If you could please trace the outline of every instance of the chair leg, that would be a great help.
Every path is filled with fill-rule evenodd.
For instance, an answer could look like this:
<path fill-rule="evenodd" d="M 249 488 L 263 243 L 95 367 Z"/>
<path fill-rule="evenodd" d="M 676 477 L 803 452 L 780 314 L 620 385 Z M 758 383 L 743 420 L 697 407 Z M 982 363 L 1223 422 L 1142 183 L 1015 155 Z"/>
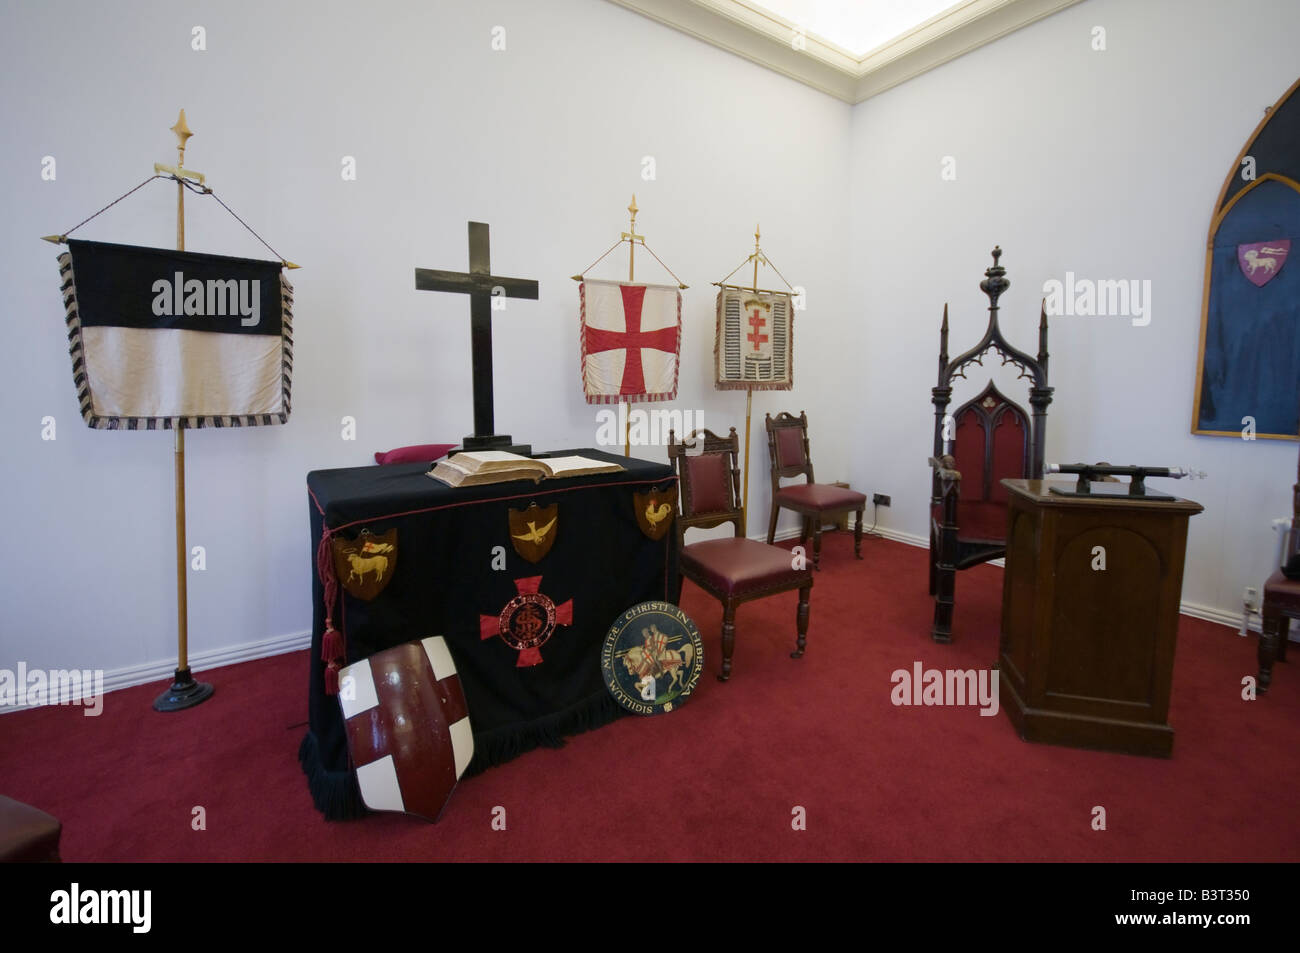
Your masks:
<path fill-rule="evenodd" d="M 791 653 L 791 658 L 799 658 L 803 656 L 806 644 L 806 638 L 810 613 L 810 599 L 811 585 L 800 588 L 799 593 L 799 600 L 797 612 L 797 650 Z"/>
<path fill-rule="evenodd" d="M 806 545 L 809 536 L 811 531 L 811 522 L 809 518 L 805 516 L 801 518 L 801 528 L 800 545 Z"/>
<path fill-rule="evenodd" d="M 936 577 L 937 561 L 937 549 L 933 529 L 932 527 L 930 536 L 929 559 L 929 594 L 933 597 L 936 593 L 937 581 Z"/>
<path fill-rule="evenodd" d="M 935 603 L 934 620 L 931 633 L 932 639 L 939 643 L 950 643 L 952 639 L 952 623 L 955 588 L 957 548 L 956 526 L 945 523 L 934 536 L 937 549 L 934 571 L 935 575 Z"/>
<path fill-rule="evenodd" d="M 1283 662 L 1287 661 L 1287 647 L 1289 640 L 1289 626 L 1291 621 L 1288 616 L 1284 615 L 1280 617 L 1276 659 Z"/>
<path fill-rule="evenodd" d="M 1279 629 L 1284 639 L 1289 624 L 1275 608 L 1265 605 L 1262 614 L 1261 633 L 1258 650 L 1258 689 L 1261 694 L 1267 691 L 1271 683 L 1272 667 L 1278 653 Z"/>
<path fill-rule="evenodd" d="M 936 579 L 934 619 L 931 633 L 933 641 L 940 643 L 950 643 L 952 639 L 952 622 L 956 571 L 952 566 L 940 563 L 933 569 Z"/>
<path fill-rule="evenodd" d="M 722 628 L 722 659 L 721 670 L 717 680 L 725 682 L 730 678 L 735 640 L 735 624 L 736 606 L 729 602 L 724 604 L 724 608 Z"/>
<path fill-rule="evenodd" d="M 859 560 L 863 558 L 861 554 L 861 547 L 863 527 L 864 508 L 859 508 L 856 512 L 854 546 L 855 558 Z"/>
<path fill-rule="evenodd" d="M 773 544 L 777 525 L 779 508 L 777 504 L 773 502 L 771 509 L 767 542 L 769 545 Z"/>
<path fill-rule="evenodd" d="M 819 562 L 820 557 L 822 530 L 821 518 L 816 516 L 813 521 L 814 559 L 814 569 L 819 572 L 820 568 Z"/>

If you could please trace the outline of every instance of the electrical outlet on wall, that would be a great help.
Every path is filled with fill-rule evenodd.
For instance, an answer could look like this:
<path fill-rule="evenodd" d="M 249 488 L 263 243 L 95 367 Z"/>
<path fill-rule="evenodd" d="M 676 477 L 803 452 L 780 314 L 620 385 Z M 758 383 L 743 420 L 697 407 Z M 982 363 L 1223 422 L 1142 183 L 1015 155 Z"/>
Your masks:
<path fill-rule="evenodd" d="M 1247 636 L 1252 617 L 1260 617 L 1260 601 L 1259 592 L 1256 587 L 1248 586 L 1244 588 L 1242 621 L 1239 630 L 1239 634 L 1242 638 Z"/>
<path fill-rule="evenodd" d="M 874 505 L 888 507 L 891 505 L 891 496 L 880 493 L 874 493 L 872 501 Z"/>

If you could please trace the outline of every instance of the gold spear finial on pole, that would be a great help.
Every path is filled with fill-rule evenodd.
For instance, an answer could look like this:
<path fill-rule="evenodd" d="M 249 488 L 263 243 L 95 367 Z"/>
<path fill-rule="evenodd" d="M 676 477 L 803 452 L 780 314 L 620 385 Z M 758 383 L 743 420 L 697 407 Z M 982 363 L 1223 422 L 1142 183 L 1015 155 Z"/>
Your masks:
<path fill-rule="evenodd" d="M 644 244 L 644 236 L 635 233 L 635 219 L 639 210 L 636 204 L 635 195 L 633 193 L 631 203 L 627 208 L 630 214 L 630 232 L 621 233 L 621 239 L 629 242 L 629 282 L 634 281 L 634 253 L 635 245 L 638 241 Z"/>
<path fill-rule="evenodd" d="M 177 167 L 180 168 L 184 166 L 184 157 L 187 141 L 193 134 L 187 125 L 184 108 L 179 111 L 177 123 L 170 128 L 174 133 L 178 140 L 178 160 Z"/>
<path fill-rule="evenodd" d="M 178 121 L 170 129 L 177 137 L 178 162 L 174 167 L 159 163 L 154 164 L 155 174 L 165 174 L 170 175 L 177 179 L 186 178 L 205 186 L 205 176 L 201 173 L 184 168 L 184 159 L 187 141 L 193 134 L 187 123 L 184 108 L 179 111 Z"/>

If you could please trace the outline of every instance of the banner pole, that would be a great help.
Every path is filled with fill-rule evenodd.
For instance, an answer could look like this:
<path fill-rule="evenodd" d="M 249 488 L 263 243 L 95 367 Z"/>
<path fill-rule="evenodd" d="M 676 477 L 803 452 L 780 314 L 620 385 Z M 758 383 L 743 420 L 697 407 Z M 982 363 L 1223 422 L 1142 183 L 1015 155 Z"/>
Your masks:
<path fill-rule="evenodd" d="M 634 282 L 634 252 L 636 240 L 639 236 L 635 232 L 635 220 L 638 210 L 635 200 L 635 194 L 633 194 L 628 210 L 630 214 L 630 220 L 629 233 L 625 233 L 620 237 L 628 240 L 629 250 L 629 283 Z M 625 457 L 630 457 L 630 415 L 631 409 L 629 405 L 627 415 L 624 421 L 625 451 Z"/>
<path fill-rule="evenodd" d="M 185 492 L 185 436 L 184 419 L 179 419 L 174 429 L 174 464 L 177 608 L 177 666 L 171 686 L 153 701 L 153 709 L 162 712 L 179 711 L 199 704 L 212 696 L 214 689 L 211 684 L 196 682 L 188 666 L 188 628 L 186 515 Z M 166 170 L 174 173 L 177 181 L 176 251 L 185 251 L 184 177 L 197 177 L 183 168 L 186 141 L 191 135 L 182 108 L 177 123 L 172 128 L 178 139 L 178 162 L 176 168 Z"/>
<path fill-rule="evenodd" d="M 747 397 L 746 404 L 745 437 L 743 481 L 742 512 L 742 535 L 747 535 L 750 446 L 752 405 L 753 388 L 749 386 L 746 390 Z M 760 227 L 756 223 L 755 240 L 755 251 L 753 255 L 753 281 L 752 290 L 755 294 L 759 294 L 758 283 L 759 260 L 761 256 L 760 243 Z"/>

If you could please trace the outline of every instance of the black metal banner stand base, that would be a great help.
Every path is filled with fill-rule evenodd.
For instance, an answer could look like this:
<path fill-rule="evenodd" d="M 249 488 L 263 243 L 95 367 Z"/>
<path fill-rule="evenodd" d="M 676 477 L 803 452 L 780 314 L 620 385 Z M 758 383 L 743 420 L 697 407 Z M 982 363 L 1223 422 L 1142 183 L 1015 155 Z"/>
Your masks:
<path fill-rule="evenodd" d="M 211 697 L 215 691 L 213 685 L 195 681 L 189 668 L 175 670 L 173 683 L 166 691 L 155 699 L 153 703 L 154 710 L 161 712 L 179 711 L 196 706 Z"/>

